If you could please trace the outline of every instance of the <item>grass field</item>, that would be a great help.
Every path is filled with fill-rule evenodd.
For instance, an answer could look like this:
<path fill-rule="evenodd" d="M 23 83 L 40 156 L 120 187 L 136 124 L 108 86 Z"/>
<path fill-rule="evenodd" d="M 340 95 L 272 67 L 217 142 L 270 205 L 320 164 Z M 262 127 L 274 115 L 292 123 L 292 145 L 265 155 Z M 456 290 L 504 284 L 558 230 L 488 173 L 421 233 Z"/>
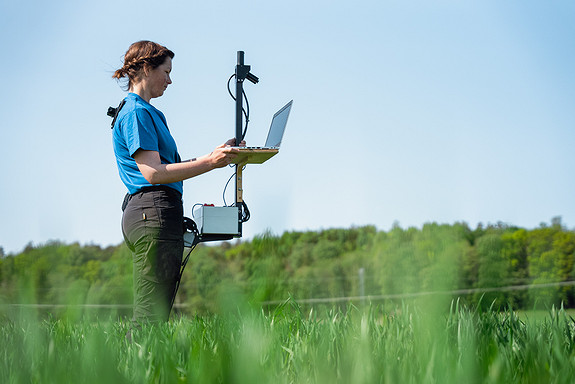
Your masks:
<path fill-rule="evenodd" d="M 132 342 L 125 338 L 131 327 L 129 322 L 108 320 L 83 320 L 70 316 L 59 319 L 39 319 L 37 314 L 23 309 L 5 316 L 0 322 L 0 383 L 60 383 L 74 381 L 90 383 L 362 383 L 569 383 L 575 376 L 575 321 L 567 311 L 553 309 L 545 313 L 481 312 L 459 307 L 455 302 L 444 313 L 424 305 L 401 305 L 392 310 L 379 306 L 313 309 L 302 310 L 295 302 L 288 301 L 269 312 L 244 306 L 217 314 L 191 318 L 181 317 L 161 325 L 132 330 Z"/>

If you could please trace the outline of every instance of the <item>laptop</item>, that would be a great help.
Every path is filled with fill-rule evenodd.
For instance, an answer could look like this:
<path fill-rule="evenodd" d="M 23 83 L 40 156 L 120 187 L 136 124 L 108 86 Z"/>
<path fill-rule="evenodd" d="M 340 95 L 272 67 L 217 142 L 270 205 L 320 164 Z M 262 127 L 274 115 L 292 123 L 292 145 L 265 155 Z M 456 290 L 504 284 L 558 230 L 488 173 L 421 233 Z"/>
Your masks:
<path fill-rule="evenodd" d="M 271 122 L 266 141 L 263 147 L 236 147 L 240 152 L 234 161 L 237 164 L 242 164 L 250 163 L 261 164 L 279 152 L 279 150 L 293 101 L 293 99 L 274 114 Z"/>

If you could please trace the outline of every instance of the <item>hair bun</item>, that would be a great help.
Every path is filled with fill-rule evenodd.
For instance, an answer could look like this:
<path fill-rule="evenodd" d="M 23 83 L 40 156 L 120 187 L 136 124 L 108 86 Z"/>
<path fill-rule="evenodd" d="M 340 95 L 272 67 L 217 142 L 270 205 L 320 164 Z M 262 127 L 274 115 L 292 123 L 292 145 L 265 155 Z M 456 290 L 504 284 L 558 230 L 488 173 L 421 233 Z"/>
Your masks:
<path fill-rule="evenodd" d="M 132 44 L 129 48 L 124 56 L 124 65 L 119 69 L 115 71 L 112 77 L 118 79 L 126 77 L 128 78 L 128 89 L 130 89 L 133 84 L 141 75 L 141 70 L 151 69 L 155 69 L 165 62 L 167 57 L 173 58 L 174 54 L 171 50 L 159 44 L 147 40 L 143 40 Z"/>

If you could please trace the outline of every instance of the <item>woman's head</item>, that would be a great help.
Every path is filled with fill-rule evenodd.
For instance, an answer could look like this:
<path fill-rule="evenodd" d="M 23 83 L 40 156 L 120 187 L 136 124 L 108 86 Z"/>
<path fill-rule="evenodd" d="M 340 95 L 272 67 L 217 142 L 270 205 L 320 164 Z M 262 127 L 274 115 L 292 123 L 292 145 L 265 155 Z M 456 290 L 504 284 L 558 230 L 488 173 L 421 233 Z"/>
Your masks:
<path fill-rule="evenodd" d="M 167 48 L 159 44 L 149 41 L 144 40 L 132 44 L 127 51 L 124 57 L 124 63 L 123 67 L 115 71 L 113 78 L 119 79 L 124 78 L 128 78 L 128 89 L 132 89 L 133 85 L 139 81 L 152 70 L 156 69 L 166 62 L 167 58 L 174 59 L 174 53 Z"/>

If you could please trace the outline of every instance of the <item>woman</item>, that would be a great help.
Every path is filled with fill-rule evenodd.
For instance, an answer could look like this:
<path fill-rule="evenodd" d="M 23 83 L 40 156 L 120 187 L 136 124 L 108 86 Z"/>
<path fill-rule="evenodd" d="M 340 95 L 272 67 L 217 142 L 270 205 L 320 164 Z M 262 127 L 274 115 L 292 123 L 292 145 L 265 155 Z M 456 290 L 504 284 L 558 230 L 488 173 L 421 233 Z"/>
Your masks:
<path fill-rule="evenodd" d="M 127 245 L 133 253 L 134 265 L 134 321 L 139 322 L 147 321 L 155 322 L 168 320 L 172 296 L 174 295 L 181 264 L 184 245 L 183 240 L 183 217 L 182 194 L 184 180 L 230 164 L 237 155 L 238 150 L 231 147 L 235 142 L 233 138 L 207 155 L 181 162 L 175 142 L 169 130 L 163 113 L 150 104 L 151 99 L 161 97 L 171 82 L 170 75 L 174 53 L 165 47 L 151 41 L 139 41 L 130 46 L 124 57 L 124 65 L 114 73 L 113 77 L 117 79 L 127 78 L 129 92 L 117 114 L 113 128 L 113 145 L 120 176 L 128 190 L 123 205 L 122 231 Z"/>

